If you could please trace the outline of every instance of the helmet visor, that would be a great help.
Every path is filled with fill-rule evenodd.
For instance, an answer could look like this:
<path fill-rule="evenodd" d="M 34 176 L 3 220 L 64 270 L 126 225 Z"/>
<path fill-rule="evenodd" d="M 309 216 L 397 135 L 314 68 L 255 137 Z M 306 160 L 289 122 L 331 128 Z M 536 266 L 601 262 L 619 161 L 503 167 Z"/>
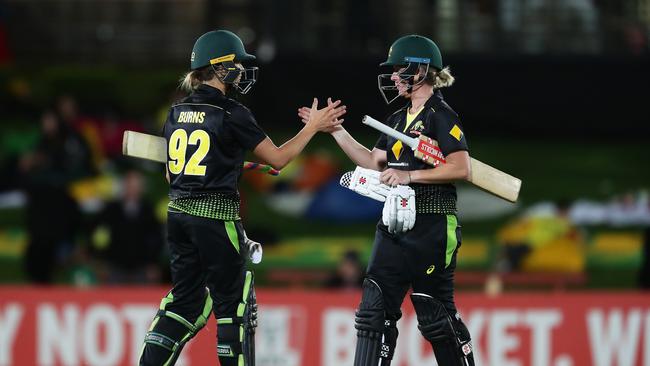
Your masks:
<path fill-rule="evenodd" d="M 259 69 L 258 67 L 251 67 L 243 68 L 243 66 L 240 70 L 240 77 L 232 84 L 238 92 L 242 94 L 247 94 L 251 90 L 252 86 L 256 83 L 258 75 Z"/>
<path fill-rule="evenodd" d="M 416 83 L 414 77 L 420 73 L 420 66 L 426 65 L 425 75 L 427 74 L 429 65 L 428 63 L 410 62 L 408 64 L 402 65 L 397 65 L 393 66 L 393 72 L 389 74 L 386 73 L 378 75 L 378 87 L 383 98 L 388 105 L 401 96 L 408 94 L 414 86 L 423 82 L 425 78 L 421 77 Z"/>
<path fill-rule="evenodd" d="M 231 85 L 241 94 L 247 94 L 251 89 L 257 80 L 259 67 L 245 67 L 240 63 L 235 63 L 231 61 L 226 61 L 221 64 L 222 68 L 227 72 L 219 79 L 225 84 Z"/>

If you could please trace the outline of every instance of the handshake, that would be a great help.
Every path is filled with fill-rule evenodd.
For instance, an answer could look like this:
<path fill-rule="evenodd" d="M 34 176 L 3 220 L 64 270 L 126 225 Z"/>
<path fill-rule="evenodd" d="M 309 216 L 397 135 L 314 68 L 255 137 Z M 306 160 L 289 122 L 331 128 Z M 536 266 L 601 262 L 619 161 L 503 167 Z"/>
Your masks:
<path fill-rule="evenodd" d="M 352 172 L 348 172 L 343 175 L 340 181 L 341 186 L 348 188 L 362 195 L 384 203 L 382 214 L 382 223 L 387 226 L 390 233 L 396 233 L 405 232 L 413 228 L 416 219 L 415 202 L 415 193 L 413 189 L 405 185 L 399 185 L 392 187 L 386 185 L 380 182 L 380 172 L 374 170 L 358 167 Z"/>

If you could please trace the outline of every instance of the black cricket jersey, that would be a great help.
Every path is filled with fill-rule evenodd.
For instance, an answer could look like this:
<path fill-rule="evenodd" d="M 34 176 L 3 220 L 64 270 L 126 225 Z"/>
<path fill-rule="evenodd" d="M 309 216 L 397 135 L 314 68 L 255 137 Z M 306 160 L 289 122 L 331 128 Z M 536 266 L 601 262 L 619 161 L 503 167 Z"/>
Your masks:
<path fill-rule="evenodd" d="M 171 107 L 162 133 L 168 144 L 168 158 L 167 169 L 170 179 L 170 208 L 198 216 L 227 220 L 239 220 L 239 203 L 238 182 L 242 172 L 245 152 L 253 150 L 267 136 L 257 123 L 250 110 L 237 101 L 227 97 L 219 90 L 203 83 L 190 95 Z"/>
<path fill-rule="evenodd" d="M 415 138 L 422 134 L 437 141 L 441 152 L 446 156 L 456 151 L 469 150 L 458 115 L 444 100 L 441 92 L 437 90 L 427 101 L 421 110 L 410 123 L 407 123 L 407 115 L 410 103 L 398 110 L 388 117 L 384 123 L 390 127 Z M 420 213 L 433 213 L 450 214 L 456 212 L 456 189 L 453 183 L 443 184 L 418 184 L 414 183 L 410 185 L 416 191 L 416 210 Z M 414 156 L 413 152 L 406 144 L 382 133 L 375 145 L 377 149 L 385 150 L 387 154 L 387 167 L 402 170 L 411 170 L 433 169 L 434 167 L 425 163 Z"/>

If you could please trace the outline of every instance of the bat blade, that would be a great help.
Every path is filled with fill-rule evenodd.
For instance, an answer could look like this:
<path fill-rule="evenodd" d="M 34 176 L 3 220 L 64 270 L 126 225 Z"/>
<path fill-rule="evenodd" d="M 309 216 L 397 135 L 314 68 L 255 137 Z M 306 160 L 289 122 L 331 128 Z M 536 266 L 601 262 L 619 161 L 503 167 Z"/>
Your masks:
<path fill-rule="evenodd" d="M 480 188 L 501 198 L 513 203 L 517 201 L 522 182 L 520 179 L 506 173 L 473 158 L 471 158 L 471 174 L 468 181 Z"/>
<path fill-rule="evenodd" d="M 138 132 L 132 131 L 125 131 L 123 137 L 122 151 L 125 156 L 140 158 L 162 163 L 167 163 L 167 145 L 166 140 L 162 137 Z"/>

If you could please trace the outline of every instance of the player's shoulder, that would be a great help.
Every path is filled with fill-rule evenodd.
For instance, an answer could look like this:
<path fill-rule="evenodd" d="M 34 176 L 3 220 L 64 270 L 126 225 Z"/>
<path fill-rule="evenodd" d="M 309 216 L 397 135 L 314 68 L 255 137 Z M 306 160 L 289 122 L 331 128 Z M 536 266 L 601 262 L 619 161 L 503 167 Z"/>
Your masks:
<path fill-rule="evenodd" d="M 240 114 L 245 114 L 252 115 L 252 111 L 247 107 L 240 102 L 234 99 L 230 98 L 224 98 L 224 107 L 227 112 L 233 114 L 242 115 Z"/>
<path fill-rule="evenodd" d="M 254 116 L 251 110 L 247 107 L 238 101 L 230 98 L 225 98 L 224 104 L 224 108 L 227 114 L 229 119 L 233 120 L 242 121 L 246 121 L 255 120 Z"/>
<path fill-rule="evenodd" d="M 230 113 L 231 106 L 229 102 L 232 99 L 220 97 L 218 95 L 206 97 L 202 95 L 191 94 L 179 100 L 172 105 L 172 108 L 191 109 L 201 108 L 212 109 L 222 111 L 226 113 Z"/>
<path fill-rule="evenodd" d="M 399 108 L 385 118 L 385 124 L 393 124 L 390 122 L 393 122 L 398 119 L 404 114 L 408 107 L 408 104 L 405 104 L 405 105 Z"/>
<path fill-rule="evenodd" d="M 431 97 L 427 102 L 425 106 L 428 110 L 427 117 L 433 119 L 457 119 L 458 115 L 444 99 L 441 92 L 437 89 Z"/>

